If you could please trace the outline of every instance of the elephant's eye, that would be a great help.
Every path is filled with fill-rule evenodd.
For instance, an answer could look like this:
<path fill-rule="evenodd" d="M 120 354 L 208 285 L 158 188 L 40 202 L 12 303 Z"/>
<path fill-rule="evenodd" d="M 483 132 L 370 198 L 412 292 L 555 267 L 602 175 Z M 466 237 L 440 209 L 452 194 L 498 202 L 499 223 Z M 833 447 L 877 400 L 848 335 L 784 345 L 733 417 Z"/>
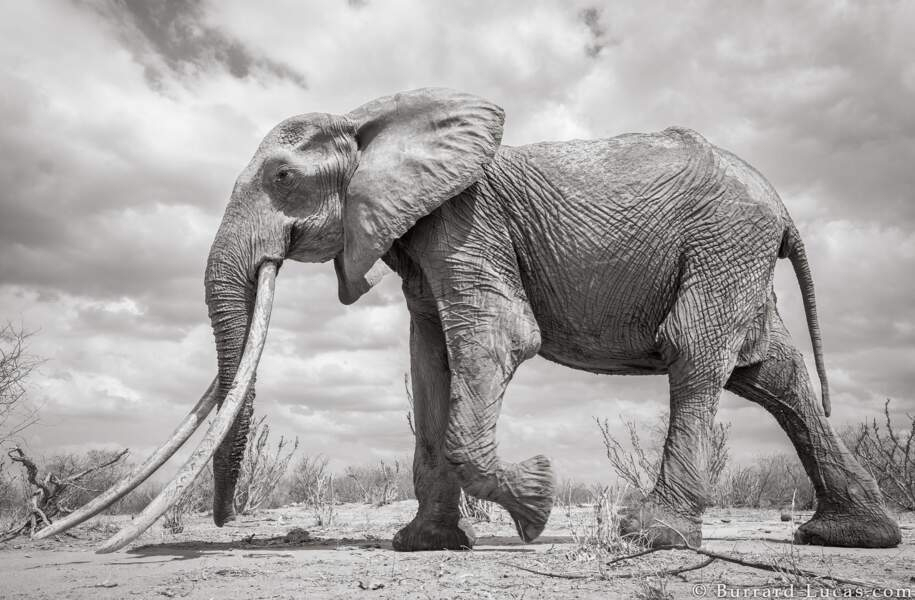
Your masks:
<path fill-rule="evenodd" d="M 287 185 L 291 183 L 293 179 L 293 174 L 291 169 L 287 168 L 281 168 L 276 172 L 275 177 L 276 182 L 281 185 Z"/>

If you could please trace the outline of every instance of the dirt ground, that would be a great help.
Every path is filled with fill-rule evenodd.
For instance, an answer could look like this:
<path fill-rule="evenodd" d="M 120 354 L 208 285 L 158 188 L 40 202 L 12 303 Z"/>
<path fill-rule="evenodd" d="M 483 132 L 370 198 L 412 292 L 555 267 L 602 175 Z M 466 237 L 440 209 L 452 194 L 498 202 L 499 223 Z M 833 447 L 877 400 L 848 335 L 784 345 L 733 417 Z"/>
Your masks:
<path fill-rule="evenodd" d="M 390 538 L 415 512 L 415 502 L 407 501 L 379 508 L 355 504 L 338 506 L 333 527 L 317 527 L 310 511 L 295 506 L 263 511 L 219 529 L 205 516 L 188 518 L 186 530 L 173 536 L 157 524 L 126 551 L 98 556 L 92 548 L 130 517 L 101 517 L 55 540 L 34 542 L 21 538 L 0 546 L 0 599 L 67 598 L 185 598 L 189 599 L 230 598 L 515 598 L 642 598 L 650 586 L 663 586 L 672 598 L 830 597 L 915 597 L 915 515 L 900 514 L 904 543 L 896 549 L 870 550 L 793 546 L 790 542 L 793 523 L 780 521 L 778 511 L 710 510 L 704 518 L 704 548 L 768 563 L 794 564 L 820 573 L 875 582 L 875 590 L 847 586 L 833 587 L 809 578 L 791 587 L 786 576 L 718 561 L 680 576 L 655 577 L 657 570 L 701 563 L 703 558 L 686 551 L 666 551 L 600 568 L 605 563 L 576 550 L 576 539 L 593 520 L 591 507 L 556 508 L 542 537 L 530 545 L 521 543 L 505 513 L 497 513 L 495 522 L 475 525 L 480 540 L 472 552 L 397 553 L 391 549 Z M 532 573 L 522 568 L 582 577 L 571 579 Z M 297 527 L 309 531 L 307 536 L 286 535 Z"/>

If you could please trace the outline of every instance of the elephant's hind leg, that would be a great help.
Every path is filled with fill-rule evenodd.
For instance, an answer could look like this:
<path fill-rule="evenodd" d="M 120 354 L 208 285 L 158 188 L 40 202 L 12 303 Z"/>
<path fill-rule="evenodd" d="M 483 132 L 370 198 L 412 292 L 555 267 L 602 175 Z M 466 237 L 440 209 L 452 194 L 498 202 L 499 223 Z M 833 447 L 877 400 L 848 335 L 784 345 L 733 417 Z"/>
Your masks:
<path fill-rule="evenodd" d="M 453 465 L 445 459 L 442 445 L 448 421 L 450 394 L 450 376 L 447 356 L 441 324 L 433 306 L 430 311 L 411 311 L 411 367 L 414 411 L 415 445 L 413 472 L 415 493 L 419 504 L 417 516 L 394 536 L 393 548 L 402 551 L 439 550 L 455 550 L 471 548 L 475 541 L 475 534 L 469 523 L 460 519 L 459 508 L 460 485 Z"/>
<path fill-rule="evenodd" d="M 815 488 L 818 507 L 812 519 L 800 527 L 795 534 L 795 543 L 835 546 L 862 547 L 893 547 L 900 542 L 900 529 L 888 515 L 876 482 L 858 463 L 836 434 L 823 414 L 812 387 L 801 355 L 794 346 L 780 318 L 775 313 L 771 331 L 769 357 L 763 362 L 734 370 L 725 388 L 759 404 L 774 416 L 790 438 Z"/>
<path fill-rule="evenodd" d="M 648 544 L 655 547 L 687 543 L 698 547 L 702 542 L 701 516 L 709 501 L 708 469 L 710 433 L 722 389 L 734 354 L 729 348 L 735 345 L 719 331 L 693 324 L 689 330 L 673 331 L 667 326 L 665 348 L 668 355 L 670 391 L 670 419 L 657 482 L 649 497 L 636 507 L 630 507 L 621 523 L 621 534 L 643 536 Z"/>
<path fill-rule="evenodd" d="M 653 547 L 688 543 L 697 547 L 702 541 L 701 515 L 710 502 L 708 475 L 711 430 L 722 390 L 734 366 L 753 316 L 765 301 L 768 282 L 765 260 L 742 254 L 733 260 L 743 259 L 745 268 L 738 276 L 723 257 L 729 254 L 722 248 L 722 256 L 714 251 L 696 252 L 684 268 L 680 292 L 670 312 L 660 326 L 657 335 L 658 349 L 667 364 L 670 394 L 670 418 L 657 481 L 653 490 L 640 506 L 629 508 L 620 528 L 623 534 L 641 534 Z M 756 273 L 756 277 L 747 277 L 745 273 Z"/>

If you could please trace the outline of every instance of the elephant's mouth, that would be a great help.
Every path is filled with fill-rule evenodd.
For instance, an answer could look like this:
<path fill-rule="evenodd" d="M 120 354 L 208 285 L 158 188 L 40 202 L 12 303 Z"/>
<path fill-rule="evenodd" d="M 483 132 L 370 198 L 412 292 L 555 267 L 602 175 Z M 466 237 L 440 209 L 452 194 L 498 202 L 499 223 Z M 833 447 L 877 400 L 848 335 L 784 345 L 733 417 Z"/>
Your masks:
<path fill-rule="evenodd" d="M 128 525 L 101 545 L 96 552 L 103 553 L 116 551 L 136 539 L 163 514 L 177 503 L 211 459 L 227 435 L 239 412 L 253 380 L 264 345 L 272 307 L 278 262 L 272 259 L 262 262 L 257 272 L 256 298 L 243 353 L 230 388 L 226 391 L 225 398 L 204 438 L 171 481 L 147 507 Z M 214 380 L 197 403 L 169 437 L 145 462 L 124 479 L 85 506 L 38 532 L 34 537 L 40 539 L 55 535 L 98 514 L 141 484 L 179 449 L 208 416 L 217 402 L 220 393 L 218 381 Z"/>

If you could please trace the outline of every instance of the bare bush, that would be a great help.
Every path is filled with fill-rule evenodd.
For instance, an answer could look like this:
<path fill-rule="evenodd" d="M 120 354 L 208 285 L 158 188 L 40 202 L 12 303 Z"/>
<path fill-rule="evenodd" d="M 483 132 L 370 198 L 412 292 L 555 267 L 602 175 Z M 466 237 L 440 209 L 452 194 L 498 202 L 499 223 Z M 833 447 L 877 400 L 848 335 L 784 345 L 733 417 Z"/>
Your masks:
<path fill-rule="evenodd" d="M 595 418 L 601 433 L 607 457 L 613 469 L 620 478 L 644 497 L 648 495 L 653 487 L 659 472 L 661 457 L 661 449 L 658 445 L 653 444 L 647 448 L 643 445 L 635 423 L 630 421 L 623 422 L 628 432 L 630 448 L 626 447 L 611 433 L 608 420 L 601 421 Z"/>
<path fill-rule="evenodd" d="M 292 479 L 292 495 L 297 501 L 302 502 L 313 512 L 318 526 L 329 526 L 333 524 L 336 500 L 334 486 L 334 475 L 328 471 L 328 459 L 320 455 L 313 457 L 304 456 L 294 468 Z"/>
<path fill-rule="evenodd" d="M 643 437 L 634 421 L 624 421 L 629 440 L 628 447 L 611 433 L 608 420 L 595 419 L 601 433 L 606 455 L 618 477 L 639 494 L 643 499 L 649 495 L 658 477 L 670 417 L 666 412 L 661 414 L 657 420 L 649 429 L 647 442 L 643 441 Z M 731 424 L 713 423 L 709 440 L 709 454 L 706 475 L 711 489 L 714 490 L 727 463 L 729 452 L 728 444 Z"/>
<path fill-rule="evenodd" d="M 8 322 L 0 328 L 0 443 L 13 440 L 29 427 L 38 421 L 38 411 L 26 398 L 26 380 L 42 361 L 27 352 L 27 341 L 33 334 Z"/>
<path fill-rule="evenodd" d="M 815 507 L 816 498 L 814 489 L 802 465 L 796 455 L 788 453 L 779 453 L 761 457 L 755 464 L 735 467 L 727 470 L 717 486 L 715 501 L 718 506 L 757 508 L 781 508 L 793 505 L 799 509 L 811 509 Z"/>
<path fill-rule="evenodd" d="M 621 512 L 624 506 L 623 499 L 628 491 L 626 487 L 594 486 L 591 491 L 592 510 L 583 516 L 574 510 L 577 506 L 569 496 L 562 500 L 572 539 L 572 546 L 565 556 L 571 561 L 596 561 L 599 569 L 611 557 L 636 551 L 644 547 L 644 539 L 638 536 L 621 535 L 620 530 Z M 567 488 L 570 493 L 575 488 Z"/>
<path fill-rule="evenodd" d="M 674 600 L 674 595 L 668 588 L 669 578 L 662 575 L 660 576 L 646 576 L 640 583 L 634 595 L 635 600 Z"/>
<path fill-rule="evenodd" d="M 269 446 L 270 427 L 266 422 L 266 417 L 262 415 L 249 430 L 245 452 L 241 464 L 234 499 L 235 512 L 239 514 L 248 514 L 270 501 L 288 467 L 289 463 L 299 444 L 297 436 L 292 443 L 281 436 L 273 450 Z"/>
<path fill-rule="evenodd" d="M 595 490 L 593 486 L 566 477 L 561 484 L 555 500 L 555 505 L 560 506 L 572 505 L 580 507 L 593 502 L 595 495 Z"/>
<path fill-rule="evenodd" d="M 29 486 L 24 474 L 5 468 L 8 463 L 0 462 L 0 531 L 5 531 L 9 529 L 17 522 L 21 522 L 26 517 L 28 509 Z"/>
<path fill-rule="evenodd" d="M 344 481 L 340 482 L 337 492 L 341 500 L 349 502 L 362 502 L 380 506 L 412 497 L 412 474 L 410 469 L 404 468 L 400 460 L 395 460 L 392 466 L 381 459 L 377 465 L 361 466 L 352 466 L 347 468 L 345 474 L 345 480 L 349 485 L 343 485 Z"/>
<path fill-rule="evenodd" d="M 844 436 L 849 447 L 863 465 L 871 472 L 887 501 L 907 510 L 915 510 L 915 416 L 907 414 L 909 422 L 904 429 L 894 429 L 889 409 L 890 399 L 886 399 L 884 407 L 885 424 L 880 425 L 875 418 L 869 423 L 862 423 L 848 435 Z"/>

